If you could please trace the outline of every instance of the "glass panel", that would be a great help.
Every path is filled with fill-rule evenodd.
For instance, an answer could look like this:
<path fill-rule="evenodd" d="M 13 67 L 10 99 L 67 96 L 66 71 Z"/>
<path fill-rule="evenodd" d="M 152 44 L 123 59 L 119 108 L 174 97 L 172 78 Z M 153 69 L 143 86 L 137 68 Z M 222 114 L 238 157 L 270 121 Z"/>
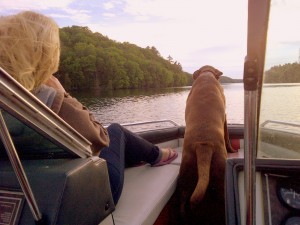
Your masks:
<path fill-rule="evenodd" d="M 300 6 L 300 1 L 296 0 L 289 0 L 287 1 L 272 1 L 272 7 L 271 5 L 266 57 L 264 81 L 262 93 L 260 119 L 260 127 L 258 147 L 258 157 L 296 159 L 300 159 L 300 63 L 300 30 L 298 29 L 300 25 L 300 16 L 299 12 Z"/>
<path fill-rule="evenodd" d="M 16 149 L 21 159 L 39 159 L 60 158 L 73 157 L 73 155 L 67 151 L 58 146 L 32 128 L 30 127 L 7 112 L 1 109 L 2 114 L 7 126 Z M 0 139 L 0 158 L 7 157 L 6 151 L 3 144 Z"/>

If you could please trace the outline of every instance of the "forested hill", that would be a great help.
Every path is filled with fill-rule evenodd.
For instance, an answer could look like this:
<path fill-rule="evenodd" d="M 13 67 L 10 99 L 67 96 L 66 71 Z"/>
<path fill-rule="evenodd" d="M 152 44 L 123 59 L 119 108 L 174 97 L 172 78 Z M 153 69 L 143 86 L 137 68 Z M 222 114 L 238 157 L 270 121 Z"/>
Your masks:
<path fill-rule="evenodd" d="M 221 84 L 222 83 L 241 83 L 244 81 L 241 79 L 235 79 L 222 75 L 224 76 L 221 76 L 219 80 Z"/>
<path fill-rule="evenodd" d="M 136 88 L 155 88 L 164 87 L 183 86 L 188 85 L 191 81 L 191 75 L 183 71 L 180 63 L 175 61 L 170 57 L 164 59 L 155 47 L 142 48 L 128 42 L 122 43 L 117 42 L 99 33 L 94 33 L 87 27 L 71 26 L 73 27 L 65 27 L 60 29 L 61 49 L 60 68 L 56 75 L 68 91 L 69 89 L 81 90 L 93 88 L 113 89 Z"/>
<path fill-rule="evenodd" d="M 265 74 L 265 78 L 264 82 L 267 83 L 300 83 L 300 64 L 298 63 L 290 63 L 282 65 L 276 66 L 275 66 L 269 69 Z"/>

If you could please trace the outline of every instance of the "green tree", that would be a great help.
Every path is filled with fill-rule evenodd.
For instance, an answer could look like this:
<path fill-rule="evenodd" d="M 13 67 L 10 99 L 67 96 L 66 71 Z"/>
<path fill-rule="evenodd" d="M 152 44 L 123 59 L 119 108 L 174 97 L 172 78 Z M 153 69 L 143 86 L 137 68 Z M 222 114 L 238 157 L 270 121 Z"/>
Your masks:
<path fill-rule="evenodd" d="M 265 73 L 265 77 L 264 82 L 267 83 L 299 83 L 300 81 L 300 64 L 298 63 L 289 63 L 282 65 L 274 66 L 267 71 Z"/>
<path fill-rule="evenodd" d="M 61 47 L 62 51 L 60 61 L 60 67 L 57 75 L 67 90 L 72 89 L 102 88 L 107 89 L 134 88 L 157 88 L 187 85 L 187 73 L 183 71 L 179 62 L 162 58 L 159 52 L 154 46 L 150 47 L 142 48 L 128 42 L 121 43 L 111 40 L 107 37 L 99 33 L 94 33 L 87 27 L 73 26 L 60 29 Z"/>

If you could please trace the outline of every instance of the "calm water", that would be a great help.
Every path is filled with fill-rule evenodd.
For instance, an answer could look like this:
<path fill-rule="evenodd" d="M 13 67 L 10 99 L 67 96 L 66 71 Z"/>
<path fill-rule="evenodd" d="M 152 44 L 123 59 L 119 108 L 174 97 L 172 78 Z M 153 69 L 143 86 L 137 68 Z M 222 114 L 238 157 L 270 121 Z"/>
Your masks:
<path fill-rule="evenodd" d="M 104 124 L 108 124 L 114 122 L 123 123 L 127 123 L 154 120 L 170 119 L 182 125 L 185 125 L 184 115 L 186 103 L 186 99 L 191 87 L 184 87 L 182 88 L 171 88 L 159 90 L 122 90 L 107 92 L 103 92 L 97 91 L 72 94 L 77 98 L 92 111 L 94 112 L 97 119 Z M 263 93 L 261 122 L 267 119 L 300 122 L 300 84 L 295 85 L 267 85 Z M 243 84 L 224 84 L 223 86 L 226 99 L 226 108 L 228 123 L 244 123 L 244 97 Z"/>
<path fill-rule="evenodd" d="M 276 85 L 265 85 L 262 97 L 262 101 L 261 114 L 260 121 L 263 122 L 267 120 L 281 121 L 295 124 L 299 124 L 296 126 L 284 125 L 268 124 L 268 127 L 282 130 L 282 129 L 300 134 L 300 84 L 278 84 Z"/>

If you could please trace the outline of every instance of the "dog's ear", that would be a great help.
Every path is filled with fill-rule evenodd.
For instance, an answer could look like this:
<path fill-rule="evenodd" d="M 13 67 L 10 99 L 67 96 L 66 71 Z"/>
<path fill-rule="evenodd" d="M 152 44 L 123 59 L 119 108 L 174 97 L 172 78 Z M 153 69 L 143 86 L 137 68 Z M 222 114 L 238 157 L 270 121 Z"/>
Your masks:
<path fill-rule="evenodd" d="M 215 73 L 214 74 L 217 80 L 219 80 L 220 76 L 223 75 L 223 72 L 222 72 L 217 69 L 215 69 Z"/>
<path fill-rule="evenodd" d="M 201 73 L 201 69 L 197 70 L 193 73 L 193 80 L 196 80 Z"/>
<path fill-rule="evenodd" d="M 203 66 L 198 70 L 193 73 L 193 78 L 194 80 L 198 78 L 199 75 L 203 72 L 212 72 L 217 80 L 219 80 L 219 78 L 223 73 L 217 69 L 212 66 L 208 65 L 204 65 L 206 66 Z"/>

